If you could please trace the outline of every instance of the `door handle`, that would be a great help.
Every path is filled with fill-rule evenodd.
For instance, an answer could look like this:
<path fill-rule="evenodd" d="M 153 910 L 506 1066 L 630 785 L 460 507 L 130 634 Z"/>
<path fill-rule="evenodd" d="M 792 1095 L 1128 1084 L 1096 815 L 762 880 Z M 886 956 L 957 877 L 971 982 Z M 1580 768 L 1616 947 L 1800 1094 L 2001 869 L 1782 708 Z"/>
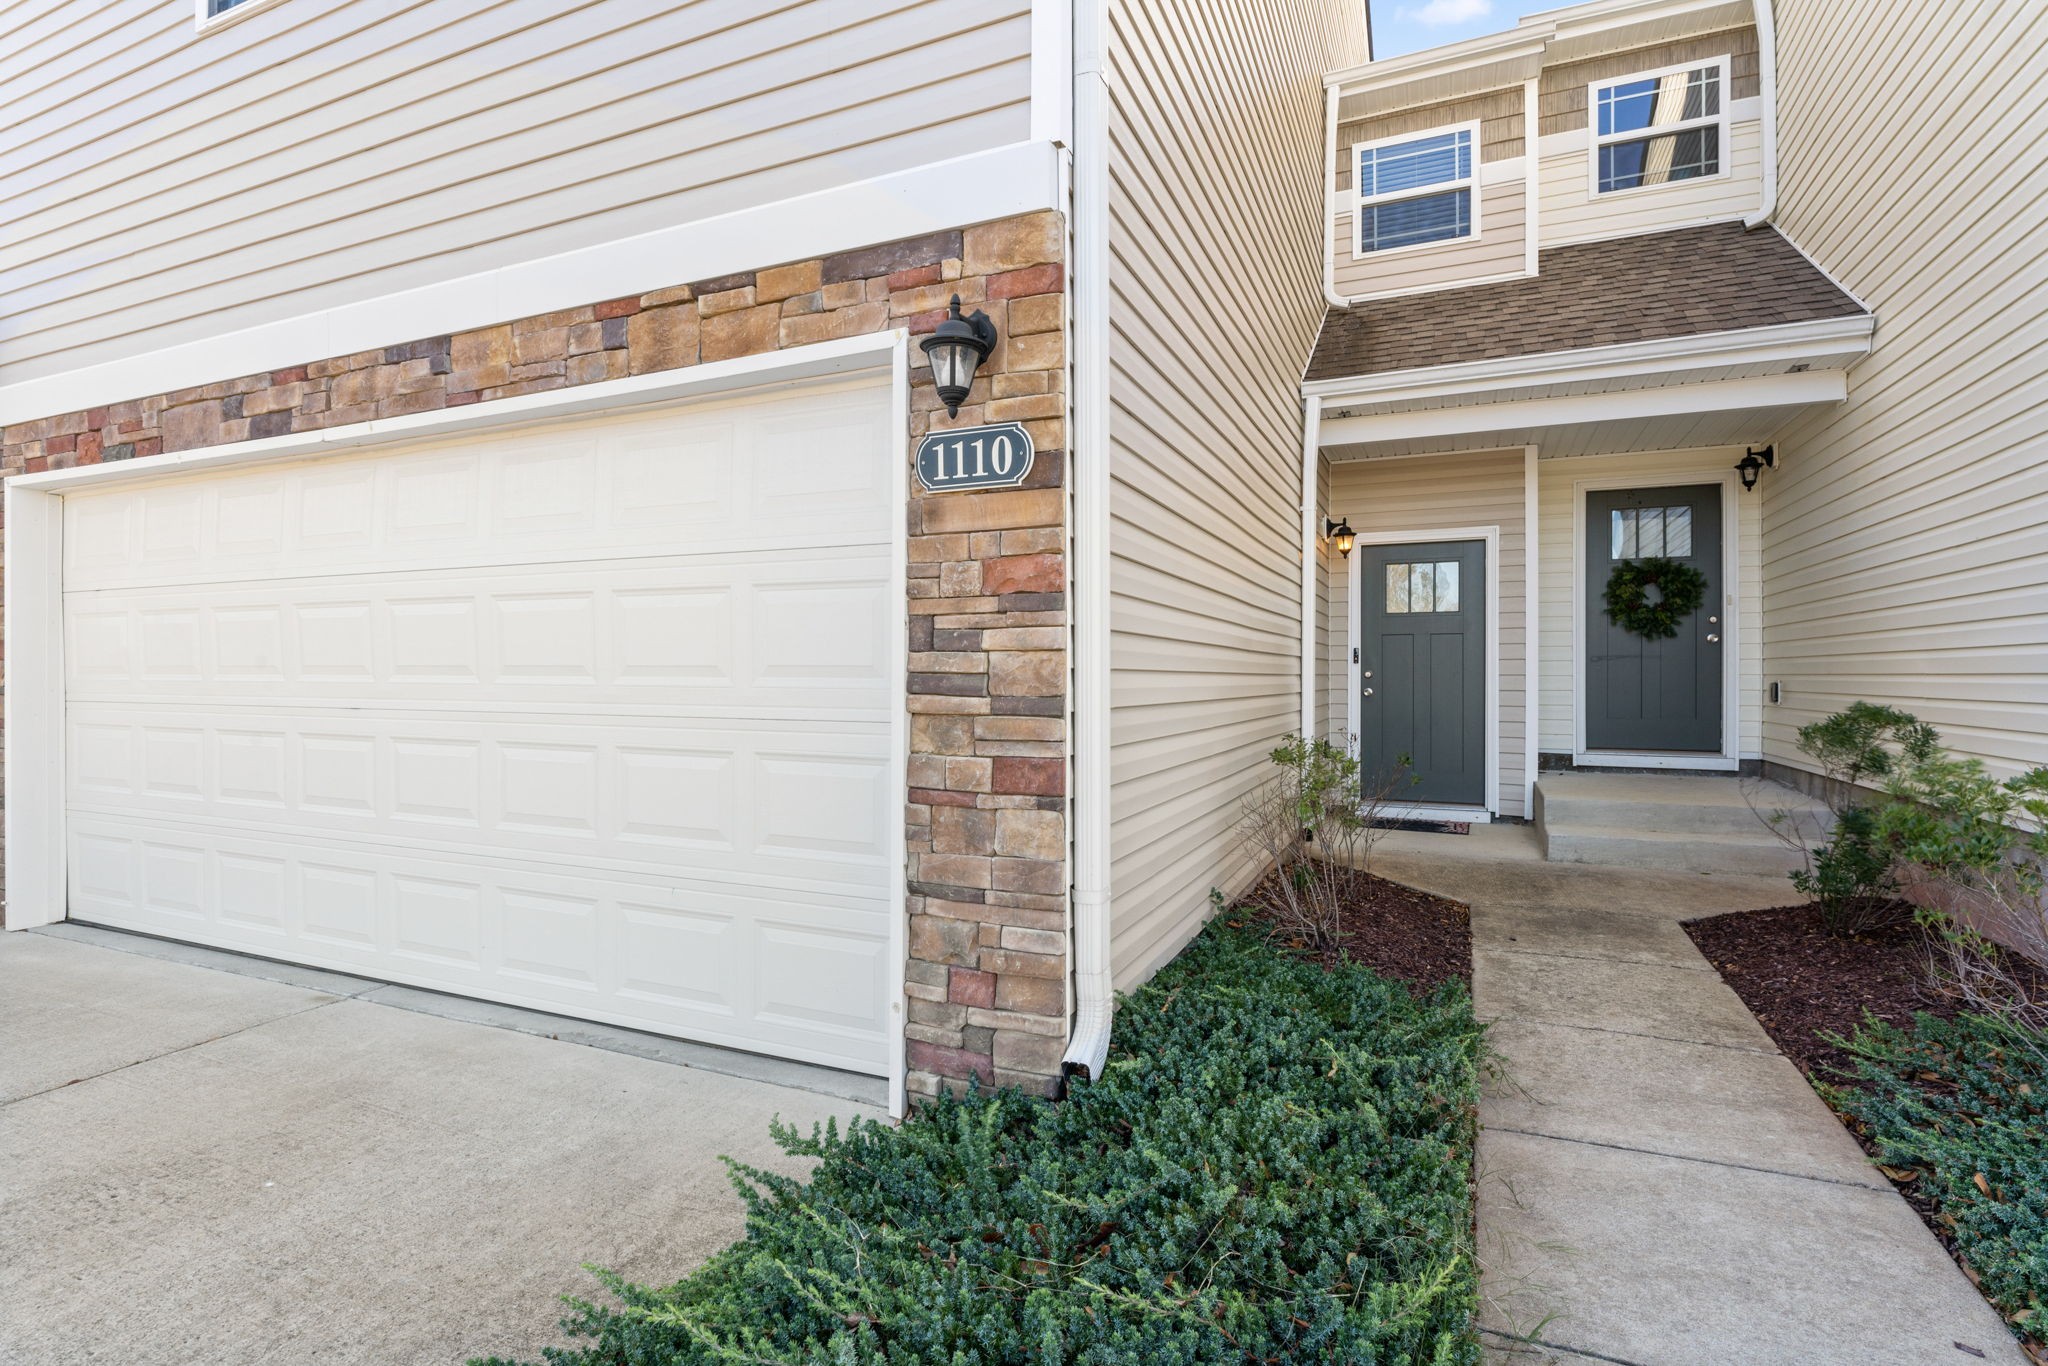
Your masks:
<path fill-rule="evenodd" d="M 1374 695 L 1374 689 L 1370 687 L 1367 687 L 1362 690 L 1362 696 L 1366 697 L 1370 697 Z"/>
<path fill-rule="evenodd" d="M 1719 643 L 1721 638 L 1718 634 L 1710 633 L 1706 637 L 1707 643 Z"/>

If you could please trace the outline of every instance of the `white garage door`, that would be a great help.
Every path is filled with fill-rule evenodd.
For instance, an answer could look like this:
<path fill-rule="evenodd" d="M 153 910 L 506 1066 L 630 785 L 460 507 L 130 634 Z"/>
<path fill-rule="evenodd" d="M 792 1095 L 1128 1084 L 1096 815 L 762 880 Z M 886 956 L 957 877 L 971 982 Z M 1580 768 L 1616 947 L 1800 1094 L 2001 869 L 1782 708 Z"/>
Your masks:
<path fill-rule="evenodd" d="M 542 425 L 381 453 L 177 478 L 68 497 L 64 525 L 70 911 L 73 918 L 875 1073 L 887 1072 L 885 996 L 899 813 L 888 787 L 893 658 L 888 389 L 841 385 Z"/>

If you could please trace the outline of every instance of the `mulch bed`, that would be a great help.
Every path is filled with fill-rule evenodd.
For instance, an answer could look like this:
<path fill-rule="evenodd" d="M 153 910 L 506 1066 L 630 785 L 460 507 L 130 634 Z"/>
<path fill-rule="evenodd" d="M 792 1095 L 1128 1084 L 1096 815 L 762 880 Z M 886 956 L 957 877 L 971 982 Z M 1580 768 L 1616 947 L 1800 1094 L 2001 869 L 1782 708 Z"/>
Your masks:
<path fill-rule="evenodd" d="M 1356 870 L 1344 870 L 1347 881 L 1340 943 L 1327 949 L 1313 950 L 1301 935 L 1278 920 L 1272 908 L 1279 902 L 1273 873 L 1254 886 L 1240 901 L 1241 911 L 1255 913 L 1270 922 L 1275 939 L 1315 956 L 1326 966 L 1345 960 L 1365 966 L 1383 976 L 1406 981 L 1422 992 L 1453 979 L 1471 985 L 1472 960 L 1469 912 L 1465 905 Z"/>
<path fill-rule="evenodd" d="M 1849 1065 L 1848 1054 L 1822 1037 L 1827 1034 L 1850 1036 L 1868 1013 L 1898 1025 L 1909 1025 L 1916 1010 L 1953 1018 L 1956 1003 L 1930 988 L 1928 968 L 1932 946 L 1926 932 L 1910 920 L 1910 908 L 1902 906 L 1900 923 L 1851 938 L 1835 937 L 1824 930 L 1817 905 L 1807 904 L 1723 915 L 1684 923 L 1683 928 L 1763 1026 L 1775 1043 L 1812 1080 L 1837 1081 Z"/>

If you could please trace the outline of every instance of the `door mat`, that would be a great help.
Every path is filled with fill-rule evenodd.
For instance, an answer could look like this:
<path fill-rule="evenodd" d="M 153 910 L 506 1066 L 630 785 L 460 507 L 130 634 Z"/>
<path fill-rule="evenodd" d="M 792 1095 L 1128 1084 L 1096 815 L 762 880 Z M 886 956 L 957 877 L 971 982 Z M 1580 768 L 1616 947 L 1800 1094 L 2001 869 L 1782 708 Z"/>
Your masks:
<path fill-rule="evenodd" d="M 1469 822 L 1397 818 L 1382 818 L 1365 822 L 1367 828 L 1453 835 L 1469 835 L 1471 827 Z"/>

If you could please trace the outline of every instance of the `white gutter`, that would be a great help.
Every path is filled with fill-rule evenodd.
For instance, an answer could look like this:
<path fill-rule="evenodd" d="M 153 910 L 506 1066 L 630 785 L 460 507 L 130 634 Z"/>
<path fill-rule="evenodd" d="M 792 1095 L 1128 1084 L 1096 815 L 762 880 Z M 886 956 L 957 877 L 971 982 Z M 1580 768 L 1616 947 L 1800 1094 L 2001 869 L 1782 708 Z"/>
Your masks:
<path fill-rule="evenodd" d="M 1319 552 L 1322 528 L 1318 523 L 1317 480 L 1319 462 L 1322 398 L 1311 394 L 1305 401 L 1303 443 L 1301 465 L 1301 560 L 1300 583 L 1301 636 L 1300 735 L 1307 740 L 1319 734 L 1315 723 L 1317 574 L 1320 565 Z"/>
<path fill-rule="evenodd" d="M 1753 10 L 1758 39 L 1760 75 L 1760 121 L 1762 190 L 1759 208 L 1743 218 L 1745 228 L 1754 229 L 1770 222 L 1775 214 L 1778 182 L 1776 52 L 1773 0 L 1753 0 Z"/>
<path fill-rule="evenodd" d="M 1103 72 L 1106 0 L 1078 0 L 1074 5 L 1073 341 L 1074 431 L 1068 455 L 1073 492 L 1069 588 L 1074 617 L 1074 798 L 1073 935 L 1075 1014 L 1062 1070 L 1099 1078 L 1107 1058 L 1113 1009 L 1110 936 L 1111 894 L 1109 774 L 1109 374 L 1108 207 L 1108 97 Z"/>

